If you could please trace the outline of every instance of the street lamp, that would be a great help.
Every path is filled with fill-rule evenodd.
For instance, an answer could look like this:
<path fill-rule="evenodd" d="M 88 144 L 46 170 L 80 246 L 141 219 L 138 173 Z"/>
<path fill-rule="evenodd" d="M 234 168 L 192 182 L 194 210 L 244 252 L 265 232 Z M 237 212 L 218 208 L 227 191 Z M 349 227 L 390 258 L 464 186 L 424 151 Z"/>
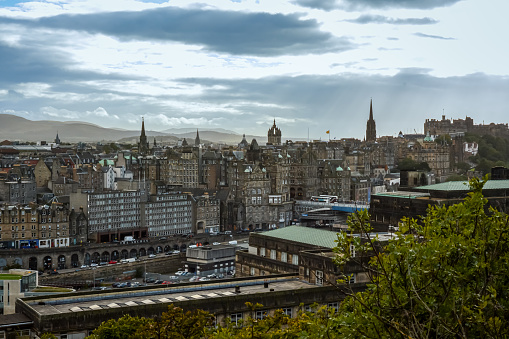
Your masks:
<path fill-rule="evenodd" d="M 95 272 L 96 268 L 94 268 L 96 267 L 92 268 L 93 272 L 93 288 L 95 291 Z"/>

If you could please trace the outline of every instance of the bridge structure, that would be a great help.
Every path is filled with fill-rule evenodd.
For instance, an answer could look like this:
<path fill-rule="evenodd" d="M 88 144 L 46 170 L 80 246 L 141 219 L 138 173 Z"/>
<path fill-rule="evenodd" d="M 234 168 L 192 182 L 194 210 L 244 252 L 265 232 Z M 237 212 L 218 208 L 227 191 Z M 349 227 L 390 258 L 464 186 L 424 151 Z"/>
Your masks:
<path fill-rule="evenodd" d="M 369 205 L 362 203 L 332 203 L 308 201 L 297 201 L 295 205 L 295 210 L 301 224 L 308 226 L 316 226 L 321 227 L 325 226 L 346 227 L 347 214 L 362 210 L 369 210 Z"/>
<path fill-rule="evenodd" d="M 369 204 L 365 202 L 340 203 L 332 203 L 309 201 L 296 201 L 295 208 L 297 212 L 302 213 L 307 211 L 318 210 L 329 210 L 342 212 L 347 213 L 351 213 L 362 210 L 369 210 Z"/>
<path fill-rule="evenodd" d="M 166 239 L 147 239 L 128 242 L 108 243 L 91 243 L 77 246 L 46 248 L 28 249 L 4 249 L 0 250 L 0 268 L 17 264 L 26 269 L 42 271 L 60 269 L 75 268 L 85 265 L 106 263 L 112 260 L 117 261 L 123 259 L 145 257 L 151 254 L 164 253 L 171 251 L 185 251 L 188 246 L 200 242 L 205 242 L 213 239 L 200 237 L 196 238 L 169 237 Z M 214 239 L 221 240 L 221 237 L 214 237 Z"/>

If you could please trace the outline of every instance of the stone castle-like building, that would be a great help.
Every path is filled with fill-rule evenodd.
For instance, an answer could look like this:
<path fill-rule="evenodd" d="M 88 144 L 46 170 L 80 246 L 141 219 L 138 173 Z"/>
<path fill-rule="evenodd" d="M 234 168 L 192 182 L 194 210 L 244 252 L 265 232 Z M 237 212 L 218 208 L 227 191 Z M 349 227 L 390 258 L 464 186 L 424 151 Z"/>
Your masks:
<path fill-rule="evenodd" d="M 473 119 L 467 116 L 465 119 L 446 119 L 444 114 L 442 116 L 442 120 L 430 119 L 426 119 L 424 126 L 424 133 L 433 136 L 444 135 L 448 134 L 452 137 L 461 136 L 467 133 L 472 133 L 482 135 L 491 135 L 504 138 L 509 139 L 509 129 L 508 124 L 499 124 L 491 123 L 488 125 L 483 124 L 475 125 Z"/>

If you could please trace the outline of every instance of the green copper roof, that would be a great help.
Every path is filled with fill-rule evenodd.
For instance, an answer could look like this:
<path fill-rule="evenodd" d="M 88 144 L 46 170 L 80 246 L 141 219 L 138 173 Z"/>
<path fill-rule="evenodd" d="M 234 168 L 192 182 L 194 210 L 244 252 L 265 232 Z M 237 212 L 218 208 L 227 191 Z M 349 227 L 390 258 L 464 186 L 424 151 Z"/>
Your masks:
<path fill-rule="evenodd" d="M 337 239 L 336 232 L 308 227 L 298 226 L 290 226 L 262 233 L 262 235 L 271 237 L 281 239 L 292 241 L 300 243 L 313 245 L 328 248 L 332 248 L 336 246 L 335 240 Z"/>
<path fill-rule="evenodd" d="M 114 166 L 115 164 L 115 162 L 113 160 L 107 159 L 103 159 L 98 162 L 103 166 L 111 166 L 109 165 Z"/>
<path fill-rule="evenodd" d="M 470 189 L 467 181 L 452 181 L 448 182 L 418 187 L 416 188 L 420 189 L 430 190 L 445 191 L 469 191 Z M 501 189 L 509 189 L 509 180 L 488 180 L 485 184 L 483 188 L 484 190 Z"/>
<path fill-rule="evenodd" d="M 343 168 L 340 166 L 339 165 L 336 169 L 336 171 L 343 171 Z"/>

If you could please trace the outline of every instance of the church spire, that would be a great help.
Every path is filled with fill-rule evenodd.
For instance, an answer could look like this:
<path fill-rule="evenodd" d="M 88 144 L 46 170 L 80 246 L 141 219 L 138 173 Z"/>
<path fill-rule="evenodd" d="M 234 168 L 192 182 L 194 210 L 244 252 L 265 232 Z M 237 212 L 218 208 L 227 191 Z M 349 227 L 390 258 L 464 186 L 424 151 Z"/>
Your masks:
<path fill-rule="evenodd" d="M 144 118 L 143 116 L 142 119 L 142 127 L 141 132 L 140 139 L 145 137 L 146 136 L 145 133 Z"/>
<path fill-rule="evenodd" d="M 199 146 L 201 142 L 200 139 L 198 129 L 197 130 L 195 141 L 195 146 Z"/>
<path fill-rule="evenodd" d="M 144 119 L 142 116 L 142 127 L 140 137 L 140 141 L 138 147 L 138 152 L 143 155 L 147 154 L 149 150 L 149 143 L 148 141 L 145 132 Z"/>
<path fill-rule="evenodd" d="M 365 140 L 368 142 L 375 142 L 376 140 L 376 124 L 373 115 L 372 100 L 371 98 L 370 105 L 370 109 L 369 120 L 367 121 L 366 130 L 366 136 Z"/>
<path fill-rule="evenodd" d="M 374 120 L 373 117 L 373 111 L 372 104 L 372 100 L 371 98 L 370 105 L 370 113 L 369 120 Z"/>

